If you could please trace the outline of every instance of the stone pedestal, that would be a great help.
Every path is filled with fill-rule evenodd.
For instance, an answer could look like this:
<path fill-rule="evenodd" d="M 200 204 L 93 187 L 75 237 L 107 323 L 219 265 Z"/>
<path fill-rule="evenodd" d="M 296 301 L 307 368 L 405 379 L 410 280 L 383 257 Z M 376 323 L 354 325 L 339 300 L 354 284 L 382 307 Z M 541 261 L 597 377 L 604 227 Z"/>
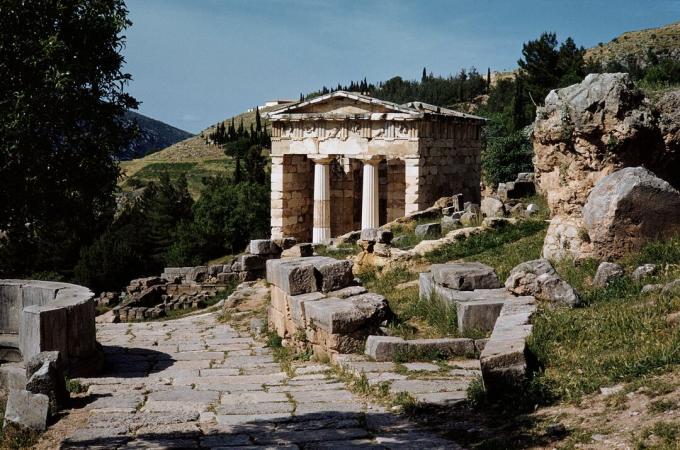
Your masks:
<path fill-rule="evenodd" d="M 362 204 L 362 229 L 379 228 L 379 190 L 378 192 L 379 179 L 378 168 L 379 160 L 376 159 L 364 160 L 363 175 Z"/>
<path fill-rule="evenodd" d="M 314 191 L 313 195 L 314 203 L 312 243 L 327 243 L 331 238 L 331 231 L 330 226 L 331 222 L 330 215 L 330 179 L 329 164 L 332 158 L 326 158 L 322 159 L 315 159 L 314 174 Z"/>

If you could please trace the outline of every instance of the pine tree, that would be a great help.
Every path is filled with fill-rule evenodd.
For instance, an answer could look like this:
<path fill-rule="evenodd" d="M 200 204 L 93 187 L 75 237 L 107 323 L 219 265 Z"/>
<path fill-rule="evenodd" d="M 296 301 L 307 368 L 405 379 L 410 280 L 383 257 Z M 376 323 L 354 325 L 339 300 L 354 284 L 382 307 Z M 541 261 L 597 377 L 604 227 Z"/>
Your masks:
<path fill-rule="evenodd" d="M 255 118 L 255 125 L 256 123 L 255 129 L 257 133 L 260 133 L 262 129 L 261 122 L 261 115 L 260 117 L 259 107 L 256 107 L 255 113 L 256 111 Z"/>

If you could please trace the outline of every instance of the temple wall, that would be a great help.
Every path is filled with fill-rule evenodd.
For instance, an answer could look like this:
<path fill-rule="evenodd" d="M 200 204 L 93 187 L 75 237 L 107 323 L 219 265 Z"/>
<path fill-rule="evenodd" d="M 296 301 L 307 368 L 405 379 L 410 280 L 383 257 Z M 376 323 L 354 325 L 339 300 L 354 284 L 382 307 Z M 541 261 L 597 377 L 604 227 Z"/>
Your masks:
<path fill-rule="evenodd" d="M 419 181 L 419 203 L 424 206 L 429 206 L 440 197 L 460 193 L 464 195 L 465 201 L 480 202 L 481 194 L 480 184 L 481 176 L 481 150 L 480 127 L 475 125 L 460 124 L 455 127 L 455 135 L 451 137 L 440 137 L 424 138 L 420 140 L 418 171 Z"/>
<path fill-rule="evenodd" d="M 361 176 L 361 168 L 357 161 L 348 159 L 342 159 L 332 163 L 330 168 L 331 202 L 331 236 L 338 236 L 356 229 L 361 225 L 355 222 L 355 214 L 357 194 L 356 190 L 358 185 L 360 197 L 361 184 L 356 182 L 357 177 Z"/>
<path fill-rule="evenodd" d="M 314 175 L 313 162 L 303 155 L 286 155 L 272 158 L 272 169 L 271 216 L 272 238 L 289 237 L 294 237 L 303 243 L 311 241 L 313 218 L 313 187 Z"/>

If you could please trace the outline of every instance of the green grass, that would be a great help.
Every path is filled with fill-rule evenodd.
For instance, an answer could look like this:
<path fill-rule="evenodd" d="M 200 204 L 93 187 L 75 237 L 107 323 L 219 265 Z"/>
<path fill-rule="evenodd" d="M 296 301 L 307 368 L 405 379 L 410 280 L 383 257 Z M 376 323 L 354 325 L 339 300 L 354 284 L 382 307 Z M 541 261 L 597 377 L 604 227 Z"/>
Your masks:
<path fill-rule="evenodd" d="M 579 291 L 584 301 L 585 307 L 572 309 L 542 307 L 534 319 L 533 333 L 529 341 L 530 348 L 544 369 L 536 378 L 536 382 L 553 397 L 558 399 L 575 400 L 602 387 L 623 382 L 630 382 L 650 374 L 654 374 L 680 362 L 680 328 L 667 323 L 666 315 L 680 310 L 680 295 L 640 294 L 641 285 L 625 277 L 602 289 L 593 288 L 590 284 L 598 265 L 595 261 L 587 261 L 581 265 L 562 264 L 557 267 L 562 276 Z M 680 239 L 673 239 L 662 243 L 650 244 L 638 254 L 622 259 L 629 274 L 639 262 L 680 264 Z M 654 282 L 680 277 L 680 273 L 677 268 L 646 281 Z"/>
<path fill-rule="evenodd" d="M 421 219 L 405 223 L 396 224 L 390 228 L 395 238 L 401 238 L 395 246 L 400 249 L 408 249 L 412 248 L 423 240 L 439 239 L 448 232 L 456 228 L 445 229 L 440 233 L 426 238 L 415 235 L 415 229 L 418 225 L 432 223 L 441 223 L 441 217 L 439 218 L 433 218 Z"/>
<path fill-rule="evenodd" d="M 670 450 L 675 450 L 680 449 L 680 423 L 676 422 L 658 422 L 644 430 L 639 437 L 636 448 L 640 450 L 645 449 Z M 653 435 L 656 439 L 651 444 L 647 442 Z"/>
<path fill-rule="evenodd" d="M 195 200 L 199 195 L 204 186 L 203 180 L 208 177 L 231 172 L 233 169 L 233 163 L 231 159 L 225 156 L 225 159 L 213 159 L 198 161 L 181 162 L 177 161 L 161 162 L 153 162 L 144 166 L 129 177 L 125 178 L 122 185 L 124 189 L 131 189 L 148 184 L 150 182 L 157 182 L 163 173 L 168 173 L 172 181 L 175 180 L 183 173 L 186 177 L 189 190 Z"/>
<path fill-rule="evenodd" d="M 511 269 L 522 262 L 539 258 L 548 224 L 542 220 L 526 220 L 513 224 L 507 224 L 499 229 L 489 230 L 477 235 L 472 235 L 466 239 L 441 248 L 425 255 L 427 261 L 433 263 L 442 263 L 455 260 L 478 261 L 494 267 L 500 279 L 505 281 Z"/>
<path fill-rule="evenodd" d="M 364 285 L 369 291 L 378 293 L 386 297 L 397 319 L 390 324 L 389 328 L 392 335 L 402 337 L 406 339 L 444 337 L 458 337 L 456 310 L 443 302 L 427 299 L 420 299 L 418 286 L 402 288 L 398 285 L 417 279 L 418 274 L 402 267 L 397 267 L 380 273 L 376 270 L 366 271 L 358 275 Z"/>
<path fill-rule="evenodd" d="M 355 244 L 340 244 L 342 245 L 335 246 L 317 245 L 315 248 L 315 253 L 320 256 L 324 256 L 331 257 L 338 259 L 345 259 L 349 256 L 355 255 L 360 248 Z"/>

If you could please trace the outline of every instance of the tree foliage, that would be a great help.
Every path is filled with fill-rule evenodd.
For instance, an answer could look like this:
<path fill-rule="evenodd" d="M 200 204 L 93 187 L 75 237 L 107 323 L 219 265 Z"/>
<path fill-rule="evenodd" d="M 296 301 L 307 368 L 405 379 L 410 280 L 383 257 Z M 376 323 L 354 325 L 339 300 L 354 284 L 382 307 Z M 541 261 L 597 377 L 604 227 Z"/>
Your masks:
<path fill-rule="evenodd" d="M 405 80 L 401 77 L 397 76 L 377 84 L 367 83 L 365 79 L 359 82 L 352 81 L 349 85 L 338 84 L 336 88 L 328 88 L 324 86 L 321 90 L 308 94 L 304 99 L 309 99 L 335 91 L 342 90 L 362 93 L 376 98 L 401 104 L 411 101 L 420 101 L 444 107 L 471 100 L 478 95 L 484 94 L 487 90 L 487 81 L 474 67 L 467 70 L 463 69 L 454 76 L 444 77 L 428 74 L 424 67 L 420 81 L 414 80 Z"/>
<path fill-rule="evenodd" d="M 39 270 L 63 270 L 74 265 L 81 245 L 91 241 L 102 232 L 112 217 L 115 205 L 113 195 L 119 171 L 114 158 L 132 139 L 134 130 L 123 118 L 124 110 L 138 106 L 136 100 L 123 91 L 131 76 L 122 70 L 123 58 L 120 51 L 124 43 L 123 31 L 129 26 L 124 0 L 0 0 L 0 158 L 0 273 L 7 275 L 25 274 Z"/>
<path fill-rule="evenodd" d="M 151 183 L 145 187 L 142 196 L 128 208 L 90 245 L 83 248 L 74 270 L 76 280 L 96 291 L 120 289 L 132 278 L 159 273 L 167 263 L 171 246 L 177 239 L 183 225 L 193 219 L 192 208 L 193 202 L 188 191 L 186 179 L 182 174 L 174 183 L 165 172 L 157 183 Z"/>
<path fill-rule="evenodd" d="M 529 98 L 525 102 L 529 114 L 522 125 L 526 125 L 532 121 L 535 114 L 534 104 L 541 104 L 550 90 L 570 85 L 581 81 L 585 75 L 585 63 L 583 57 L 586 50 L 582 47 L 577 47 L 572 38 L 568 37 L 563 43 L 559 44 L 555 33 L 543 32 L 538 39 L 529 41 L 524 44 L 522 50 L 522 58 L 517 61 L 520 69 L 520 78 Z"/>

